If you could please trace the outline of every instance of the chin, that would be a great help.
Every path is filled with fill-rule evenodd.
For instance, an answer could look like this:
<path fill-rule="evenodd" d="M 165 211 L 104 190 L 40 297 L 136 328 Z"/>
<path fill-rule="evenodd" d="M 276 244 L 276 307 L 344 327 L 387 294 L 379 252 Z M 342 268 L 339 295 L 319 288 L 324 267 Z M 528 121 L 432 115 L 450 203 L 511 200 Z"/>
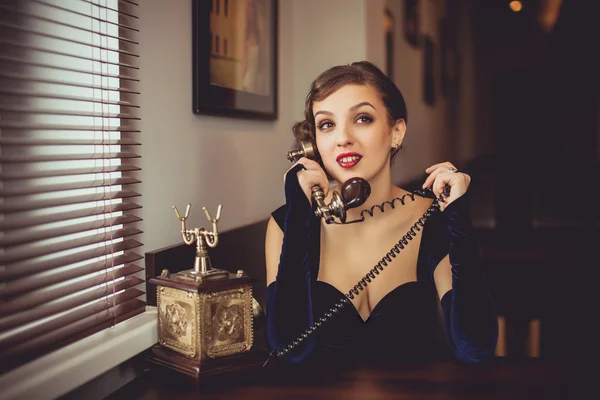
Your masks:
<path fill-rule="evenodd" d="M 344 169 L 338 166 L 337 166 L 336 170 L 331 176 L 338 182 L 342 184 L 348 180 L 352 178 L 358 177 L 363 179 L 368 180 L 364 173 L 361 173 L 359 169 Z"/>

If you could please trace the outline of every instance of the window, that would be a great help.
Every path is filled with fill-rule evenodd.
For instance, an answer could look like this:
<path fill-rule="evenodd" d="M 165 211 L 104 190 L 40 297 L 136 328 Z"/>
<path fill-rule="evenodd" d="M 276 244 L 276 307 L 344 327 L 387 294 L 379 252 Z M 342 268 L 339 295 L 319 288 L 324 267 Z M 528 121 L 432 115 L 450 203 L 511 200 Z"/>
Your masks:
<path fill-rule="evenodd" d="M 135 251 L 142 245 L 136 238 L 141 232 L 135 225 L 141 219 L 135 214 L 140 208 L 137 191 L 139 168 L 137 164 L 139 143 L 137 41 L 137 3 L 129 0 L 0 0 L 0 248 L 0 373 L 144 312 L 145 303 L 142 299 L 143 268 L 135 263 L 144 258 Z"/>

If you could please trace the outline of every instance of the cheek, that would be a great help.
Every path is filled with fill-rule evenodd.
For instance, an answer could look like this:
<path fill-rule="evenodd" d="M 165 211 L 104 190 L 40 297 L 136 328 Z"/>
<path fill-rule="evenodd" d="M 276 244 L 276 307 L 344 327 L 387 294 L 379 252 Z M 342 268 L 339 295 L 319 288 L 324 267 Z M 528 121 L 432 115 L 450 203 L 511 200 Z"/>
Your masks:
<path fill-rule="evenodd" d="M 327 137 L 321 134 L 317 133 L 316 138 L 316 144 L 319 149 L 323 148 L 324 151 L 327 145 Z"/>
<path fill-rule="evenodd" d="M 317 135 L 316 141 L 316 145 L 318 150 L 321 155 L 322 158 L 328 158 L 328 155 L 330 155 L 332 151 L 332 146 L 331 148 L 332 141 L 328 139 L 328 137 L 327 136 Z"/>
<path fill-rule="evenodd" d="M 321 137 L 317 136 L 316 143 L 317 148 L 320 154 L 321 158 L 323 164 L 327 170 L 331 170 L 335 167 L 336 163 L 332 156 L 333 152 L 334 152 L 334 148 L 332 148 L 332 141 L 325 137 L 321 136 Z"/>
<path fill-rule="evenodd" d="M 378 127 L 377 138 L 378 138 L 377 142 L 378 146 L 382 147 L 383 148 L 391 147 L 392 142 L 393 138 L 393 135 L 390 128 L 386 125 L 385 125 Z"/>

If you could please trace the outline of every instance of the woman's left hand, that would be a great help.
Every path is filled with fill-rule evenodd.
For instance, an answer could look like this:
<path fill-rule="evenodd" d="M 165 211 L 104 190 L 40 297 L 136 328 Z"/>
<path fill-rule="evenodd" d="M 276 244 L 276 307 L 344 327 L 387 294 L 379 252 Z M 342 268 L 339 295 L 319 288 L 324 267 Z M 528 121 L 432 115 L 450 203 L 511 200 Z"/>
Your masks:
<path fill-rule="evenodd" d="M 429 167 L 424 171 L 429 174 L 423 185 L 423 188 L 430 187 L 438 199 L 441 195 L 445 201 L 439 203 L 441 212 L 450 204 L 466 193 L 471 181 L 471 177 L 464 173 L 458 172 L 455 166 L 449 162 L 443 162 Z M 446 185 L 449 186 L 450 190 L 449 195 L 442 194 L 443 190 Z"/>

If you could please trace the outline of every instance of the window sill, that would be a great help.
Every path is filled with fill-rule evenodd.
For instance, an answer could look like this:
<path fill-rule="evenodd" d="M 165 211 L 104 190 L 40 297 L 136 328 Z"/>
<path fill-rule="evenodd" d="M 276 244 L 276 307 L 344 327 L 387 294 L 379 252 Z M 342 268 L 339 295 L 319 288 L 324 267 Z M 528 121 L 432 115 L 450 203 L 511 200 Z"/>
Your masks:
<path fill-rule="evenodd" d="M 0 398 L 5 399 L 20 399 L 24 398 L 47 399 L 54 399 L 67 393 L 154 345 L 158 341 L 157 330 L 157 312 L 155 307 L 147 306 L 145 312 L 131 319 L 54 352 L 16 369 L 0 377 L 0 386 L 3 392 Z"/>

